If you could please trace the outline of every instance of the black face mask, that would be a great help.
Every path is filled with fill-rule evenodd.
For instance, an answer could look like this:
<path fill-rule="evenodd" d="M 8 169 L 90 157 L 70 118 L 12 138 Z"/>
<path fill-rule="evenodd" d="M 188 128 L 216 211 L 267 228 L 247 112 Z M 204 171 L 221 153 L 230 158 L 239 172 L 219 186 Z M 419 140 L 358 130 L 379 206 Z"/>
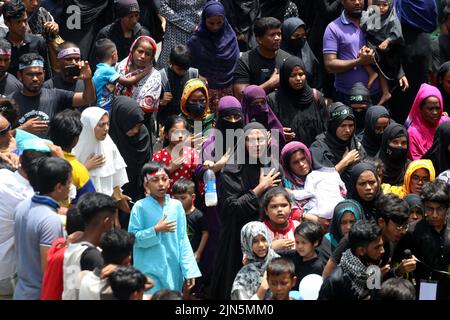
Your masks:
<path fill-rule="evenodd" d="M 204 112 L 206 107 L 205 104 L 201 103 L 191 103 L 187 102 L 186 105 L 186 110 L 187 110 L 190 115 L 191 113 L 194 117 L 198 117 L 201 116 Z"/>
<path fill-rule="evenodd" d="M 360 128 L 364 127 L 365 123 L 366 109 L 365 109 L 361 111 L 353 111 L 355 118 L 355 123 L 356 127 Z"/>
<path fill-rule="evenodd" d="M 407 149 L 401 148 L 396 148 L 398 147 L 392 148 L 394 147 L 387 146 L 386 153 L 389 159 L 393 161 L 400 161 L 406 159 L 407 155 Z"/>
<path fill-rule="evenodd" d="M 295 39 L 291 39 L 289 40 L 290 46 L 292 49 L 297 50 L 301 50 L 304 46 L 306 42 L 306 38 L 299 38 Z"/>
<path fill-rule="evenodd" d="M 242 118 L 241 120 L 235 122 L 231 122 L 226 120 L 222 120 L 221 123 L 221 129 L 225 131 L 226 130 L 231 130 L 242 129 L 244 125 L 243 122 Z"/>

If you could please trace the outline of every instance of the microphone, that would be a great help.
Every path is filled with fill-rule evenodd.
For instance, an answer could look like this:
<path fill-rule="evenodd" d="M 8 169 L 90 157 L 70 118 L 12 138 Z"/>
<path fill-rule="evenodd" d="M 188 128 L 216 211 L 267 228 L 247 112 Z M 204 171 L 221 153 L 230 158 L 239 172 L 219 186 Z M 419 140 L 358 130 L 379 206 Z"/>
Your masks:
<path fill-rule="evenodd" d="M 406 259 L 411 259 L 412 257 L 412 253 L 410 249 L 405 249 L 403 253 L 404 253 L 405 260 Z"/>

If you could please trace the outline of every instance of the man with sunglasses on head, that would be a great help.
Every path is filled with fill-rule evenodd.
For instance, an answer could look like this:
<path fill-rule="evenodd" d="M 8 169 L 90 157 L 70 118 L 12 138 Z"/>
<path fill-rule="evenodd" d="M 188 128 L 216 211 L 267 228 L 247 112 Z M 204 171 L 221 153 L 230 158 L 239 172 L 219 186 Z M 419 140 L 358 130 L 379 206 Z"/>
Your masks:
<path fill-rule="evenodd" d="M 450 300 L 450 276 L 448 275 L 450 263 L 450 227 L 448 210 L 450 202 L 450 186 L 443 181 L 437 180 L 425 185 L 421 191 L 421 197 L 425 210 L 425 219 L 410 224 L 408 232 L 399 244 L 402 249 L 409 249 L 412 253 L 420 262 L 417 263 L 417 269 L 414 273 L 415 280 L 417 286 L 416 291 L 420 293 L 421 283 L 425 282 L 437 284 L 436 291 L 436 300 Z"/>

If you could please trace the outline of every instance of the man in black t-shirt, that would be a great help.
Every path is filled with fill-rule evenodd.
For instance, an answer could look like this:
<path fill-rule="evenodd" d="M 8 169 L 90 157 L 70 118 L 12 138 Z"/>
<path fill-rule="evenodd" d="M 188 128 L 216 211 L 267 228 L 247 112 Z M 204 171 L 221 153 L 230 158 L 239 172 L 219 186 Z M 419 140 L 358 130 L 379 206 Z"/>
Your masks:
<path fill-rule="evenodd" d="M 9 68 L 11 60 L 11 46 L 9 42 L 4 39 L 0 39 L 0 94 L 5 96 L 21 90 L 22 86 L 20 82 L 16 77 L 11 74 L 7 72 Z"/>
<path fill-rule="evenodd" d="M 135 0 L 118 0 L 115 6 L 117 18 L 114 22 L 106 26 L 100 30 L 94 42 L 95 43 L 98 39 L 107 38 L 113 41 L 117 48 L 118 56 L 120 61 L 127 57 L 130 51 L 131 46 L 136 39 L 141 36 L 150 36 L 150 32 L 138 22 L 140 17 L 140 10 L 138 2 Z M 93 56 L 90 61 L 94 61 Z"/>
<path fill-rule="evenodd" d="M 64 109 L 71 107 L 77 107 L 89 104 L 95 102 L 95 89 L 92 80 L 92 74 L 87 61 L 81 61 L 78 65 L 80 69 L 80 75 L 77 79 L 83 80 L 85 85 L 85 90 L 81 93 L 76 93 L 69 91 L 57 89 L 50 89 L 42 88 L 44 80 L 44 65 L 43 58 L 33 52 L 20 57 L 19 71 L 18 75 L 23 85 L 22 90 L 7 97 L 13 98 L 19 106 L 19 118 L 18 122 L 21 129 L 45 138 L 48 127 L 48 122 L 52 119 L 55 114 Z"/>
<path fill-rule="evenodd" d="M 5 23 L 9 30 L 5 38 L 11 45 L 12 49 L 11 62 L 8 71 L 16 77 L 19 70 L 19 59 L 24 54 L 33 52 L 39 54 L 43 59 L 46 72 L 45 77 L 47 79 L 51 77 L 51 71 L 46 42 L 44 38 L 27 32 L 28 28 L 28 18 L 25 6 L 22 1 L 13 0 L 4 4 L 2 8 L 2 12 L 4 17 Z"/>
<path fill-rule="evenodd" d="M 238 99 L 242 98 L 242 93 L 245 88 L 250 85 L 259 85 L 265 90 L 267 94 L 276 89 L 279 85 L 279 71 L 282 64 L 286 58 L 290 56 L 288 53 L 280 49 L 281 39 L 281 23 L 278 19 L 271 17 L 264 17 L 256 21 L 254 25 L 254 32 L 258 45 L 255 49 L 243 53 L 237 64 L 234 74 L 234 87 L 233 85 L 234 94 Z"/>
<path fill-rule="evenodd" d="M 45 82 L 43 87 L 49 89 L 53 89 L 53 88 L 76 92 L 84 92 L 84 82 L 68 74 L 69 70 L 66 70 L 66 67 L 77 66 L 81 59 L 81 53 L 79 48 L 76 44 L 66 41 L 59 46 L 57 56 L 58 66 L 59 72 L 55 73 L 53 77 Z"/>

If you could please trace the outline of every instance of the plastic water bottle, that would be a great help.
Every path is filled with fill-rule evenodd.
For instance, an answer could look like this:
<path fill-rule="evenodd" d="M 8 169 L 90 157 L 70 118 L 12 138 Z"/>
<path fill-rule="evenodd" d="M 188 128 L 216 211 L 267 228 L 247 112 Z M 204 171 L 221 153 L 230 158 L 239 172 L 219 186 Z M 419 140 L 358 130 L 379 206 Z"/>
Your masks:
<path fill-rule="evenodd" d="M 207 169 L 204 174 L 203 178 L 205 186 L 205 203 L 207 207 L 209 207 L 216 206 L 218 201 L 216 189 L 216 180 L 214 171 L 210 169 Z"/>

